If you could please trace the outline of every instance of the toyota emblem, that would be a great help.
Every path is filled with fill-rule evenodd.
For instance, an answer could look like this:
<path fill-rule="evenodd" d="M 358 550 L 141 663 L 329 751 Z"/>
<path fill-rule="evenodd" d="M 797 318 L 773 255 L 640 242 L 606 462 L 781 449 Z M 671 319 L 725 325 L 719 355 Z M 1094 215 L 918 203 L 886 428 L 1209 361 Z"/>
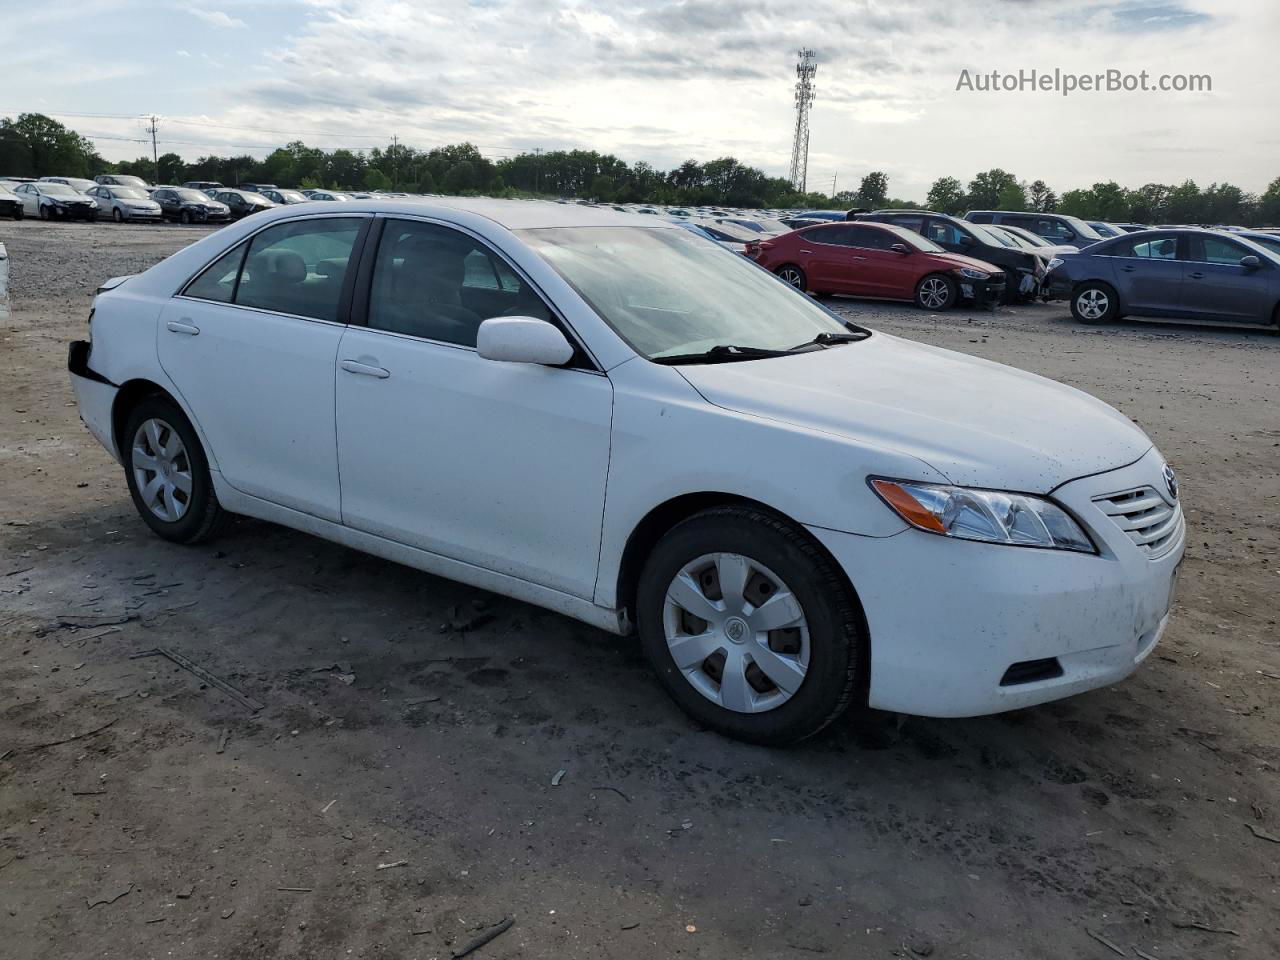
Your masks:
<path fill-rule="evenodd" d="M 1163 468 L 1163 477 L 1170 496 L 1177 501 L 1179 494 L 1179 484 L 1175 471 L 1166 463 Z"/>

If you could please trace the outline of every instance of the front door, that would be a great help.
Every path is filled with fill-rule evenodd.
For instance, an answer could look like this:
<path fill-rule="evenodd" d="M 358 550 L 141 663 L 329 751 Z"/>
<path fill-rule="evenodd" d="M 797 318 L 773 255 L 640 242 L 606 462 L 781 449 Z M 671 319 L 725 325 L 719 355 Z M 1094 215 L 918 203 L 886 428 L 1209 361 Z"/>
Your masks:
<path fill-rule="evenodd" d="M 610 380 L 584 363 L 560 368 L 485 360 L 474 350 L 479 323 L 492 315 L 531 316 L 558 322 L 541 298 L 511 266 L 481 241 L 452 227 L 421 220 L 386 220 L 372 269 L 365 326 L 350 326 L 342 336 L 337 365 L 337 429 L 343 523 L 360 530 L 589 600 L 594 593 L 608 462 L 613 398 Z"/>
<path fill-rule="evenodd" d="M 1229 239 L 1207 235 L 1192 235 L 1182 291 L 1187 310 L 1200 317 L 1254 323 L 1270 323 L 1276 300 L 1275 267 L 1265 258 Z M 1257 256 L 1261 266 L 1250 268 L 1241 265 L 1240 260 L 1249 255 Z"/>
<path fill-rule="evenodd" d="M 346 266 L 368 217 L 315 217 L 268 226 L 213 263 L 164 308 L 158 326 L 158 357 L 203 433 L 222 479 L 241 492 L 329 520 L 340 521 L 337 456 L 334 420 L 334 367 L 344 326 L 343 291 Z"/>

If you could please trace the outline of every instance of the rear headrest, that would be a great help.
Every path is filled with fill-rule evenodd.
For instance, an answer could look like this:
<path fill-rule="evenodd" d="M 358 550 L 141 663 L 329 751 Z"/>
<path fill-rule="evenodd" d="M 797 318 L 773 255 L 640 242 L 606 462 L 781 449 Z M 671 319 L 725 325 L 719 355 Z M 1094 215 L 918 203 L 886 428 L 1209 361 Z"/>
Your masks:
<path fill-rule="evenodd" d="M 307 278 L 307 267 L 302 257 L 295 252 L 286 250 L 266 251 L 253 256 L 250 266 L 250 274 L 259 273 L 263 279 L 269 279 L 275 283 L 300 283 Z"/>

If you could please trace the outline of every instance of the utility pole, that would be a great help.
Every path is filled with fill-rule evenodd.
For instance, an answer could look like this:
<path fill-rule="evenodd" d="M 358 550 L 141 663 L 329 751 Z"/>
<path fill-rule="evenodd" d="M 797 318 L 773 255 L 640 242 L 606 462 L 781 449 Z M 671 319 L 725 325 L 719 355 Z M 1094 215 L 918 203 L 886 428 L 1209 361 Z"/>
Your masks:
<path fill-rule="evenodd" d="M 837 193 L 837 181 L 838 173 L 834 173 L 832 179 L 832 184 L 831 195 L 834 199 Z"/>
<path fill-rule="evenodd" d="M 147 130 L 151 136 L 153 148 L 154 182 L 160 183 L 160 177 L 158 161 L 158 149 L 156 137 L 158 129 L 158 119 L 154 114 L 150 118 L 150 124 Z"/>
<path fill-rule="evenodd" d="M 540 192 L 540 173 L 542 148 L 534 148 L 533 152 L 535 156 L 535 193 Z"/>
<path fill-rule="evenodd" d="M 817 68 L 815 51 L 805 48 L 799 51 L 796 72 L 797 77 L 794 96 L 796 111 L 796 122 L 793 140 L 793 150 L 790 174 L 790 179 L 795 190 L 803 194 L 806 189 L 809 140 L 809 111 L 815 96 L 813 81 Z"/>
<path fill-rule="evenodd" d="M 393 142 L 392 148 L 393 152 L 392 158 L 393 172 L 393 190 L 398 190 L 398 135 L 393 134 L 392 140 Z"/>

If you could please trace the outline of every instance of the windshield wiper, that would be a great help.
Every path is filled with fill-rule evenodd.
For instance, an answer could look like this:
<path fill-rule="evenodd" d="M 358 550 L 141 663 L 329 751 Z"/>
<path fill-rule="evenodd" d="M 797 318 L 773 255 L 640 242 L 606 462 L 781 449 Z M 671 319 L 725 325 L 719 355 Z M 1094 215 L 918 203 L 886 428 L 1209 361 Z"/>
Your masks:
<path fill-rule="evenodd" d="M 871 336 L 871 332 L 866 330 L 857 330 L 846 333 L 840 333 L 824 331 L 819 333 L 811 340 L 798 345 L 790 350 L 796 351 L 815 344 L 825 346 L 863 341 Z"/>
<path fill-rule="evenodd" d="M 660 356 L 649 358 L 655 363 L 670 365 L 704 363 L 702 364 L 732 362 L 755 359 L 785 356 L 790 354 L 791 350 L 779 350 L 723 344 L 718 344 L 702 352 Z"/>

